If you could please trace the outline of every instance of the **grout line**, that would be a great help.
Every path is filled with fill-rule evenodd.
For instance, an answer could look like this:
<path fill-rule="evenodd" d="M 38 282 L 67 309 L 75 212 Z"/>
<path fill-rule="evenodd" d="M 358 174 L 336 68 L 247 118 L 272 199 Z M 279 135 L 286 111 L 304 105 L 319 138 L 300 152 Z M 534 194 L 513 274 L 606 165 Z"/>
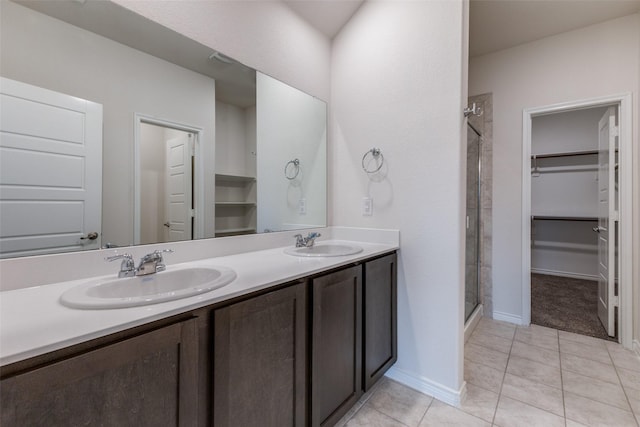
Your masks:
<path fill-rule="evenodd" d="M 562 362 L 560 342 L 560 335 L 557 331 L 558 349 L 559 366 L 560 374 L 560 380 L 561 392 L 562 406 L 564 418 L 565 426 L 566 427 L 567 423 L 567 418 L 565 400 L 564 380 L 563 375 Z"/>
<path fill-rule="evenodd" d="M 623 391 L 625 398 L 633 416 L 636 422 L 636 424 L 640 425 L 640 420 L 633 409 L 633 406 L 630 399 L 626 389 L 619 374 L 618 369 L 614 361 L 610 350 L 608 346 L 605 347 L 610 357 L 617 377 L 618 377 L 619 383 Z"/>
<path fill-rule="evenodd" d="M 514 332 L 514 337 L 511 341 L 511 343 L 508 355 L 507 361 L 507 365 L 505 368 L 500 386 L 499 392 L 498 393 L 498 397 L 491 424 L 495 426 L 495 420 L 497 413 L 498 407 L 502 396 L 502 392 L 503 386 L 507 371 L 510 359 L 511 359 L 511 353 L 513 346 L 513 345 L 515 338 L 515 330 Z"/>
<path fill-rule="evenodd" d="M 428 406 L 418 423 L 418 425 L 419 427 L 422 423 L 433 403 L 436 400 L 433 396 Z"/>

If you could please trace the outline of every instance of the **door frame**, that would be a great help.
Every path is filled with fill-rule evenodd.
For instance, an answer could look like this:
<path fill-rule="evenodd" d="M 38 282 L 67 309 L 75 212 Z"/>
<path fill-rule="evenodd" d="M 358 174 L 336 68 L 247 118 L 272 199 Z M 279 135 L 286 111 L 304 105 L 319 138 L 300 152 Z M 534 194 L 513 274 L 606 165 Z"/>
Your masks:
<path fill-rule="evenodd" d="M 182 131 L 192 133 L 194 136 L 193 144 L 194 156 L 194 166 L 195 172 L 192 168 L 193 180 L 193 200 L 195 215 L 194 227 L 192 231 L 194 239 L 204 238 L 204 184 L 204 173 L 201 146 L 203 128 L 159 118 L 138 113 L 134 113 L 134 190 L 133 194 L 134 218 L 134 245 L 140 244 L 140 235 L 141 231 L 140 222 L 141 213 L 140 198 L 141 191 L 140 156 L 140 125 L 144 123 Z"/>
<path fill-rule="evenodd" d="M 633 289 L 632 285 L 633 267 L 632 261 L 633 239 L 632 230 L 634 215 L 633 217 L 632 124 L 632 99 L 631 92 L 580 100 L 523 109 L 522 164 L 522 319 L 523 325 L 529 325 L 531 320 L 531 229 L 530 225 L 531 211 L 531 134 L 533 117 L 582 109 L 612 105 L 617 105 L 619 114 L 619 181 L 620 187 L 619 198 L 619 269 L 619 307 L 617 315 L 618 325 L 618 340 L 626 348 L 632 348 L 633 318 Z"/>

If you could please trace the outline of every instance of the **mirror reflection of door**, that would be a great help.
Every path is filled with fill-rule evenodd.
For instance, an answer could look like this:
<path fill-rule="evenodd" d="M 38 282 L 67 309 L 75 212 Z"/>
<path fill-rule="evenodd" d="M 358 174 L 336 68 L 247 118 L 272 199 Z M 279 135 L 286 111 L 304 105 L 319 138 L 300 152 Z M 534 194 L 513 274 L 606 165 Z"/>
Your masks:
<path fill-rule="evenodd" d="M 193 144 L 194 134 L 173 128 L 142 122 L 140 126 L 140 240 L 140 244 L 189 240 L 193 238 Z"/>
<path fill-rule="evenodd" d="M 101 239 L 102 139 L 103 108 L 101 104 L 5 78 L 0 78 L 0 257 L 35 255 L 100 248 Z"/>

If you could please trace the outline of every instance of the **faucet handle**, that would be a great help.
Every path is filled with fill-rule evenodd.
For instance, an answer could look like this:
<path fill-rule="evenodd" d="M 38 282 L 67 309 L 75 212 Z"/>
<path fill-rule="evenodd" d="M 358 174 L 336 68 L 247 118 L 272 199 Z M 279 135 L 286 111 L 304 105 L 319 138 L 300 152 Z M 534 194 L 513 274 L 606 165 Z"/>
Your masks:
<path fill-rule="evenodd" d="M 120 270 L 117 277 L 130 277 L 135 275 L 136 270 L 134 261 L 132 255 L 128 253 L 123 254 L 119 254 L 111 256 L 105 258 L 105 261 L 110 262 L 117 260 L 122 259 Z"/>
<path fill-rule="evenodd" d="M 106 257 L 105 256 L 105 261 L 110 262 L 120 259 L 122 259 L 123 263 L 129 261 L 133 262 L 133 258 L 131 254 L 127 253 L 123 253 L 125 254 L 117 254 L 112 256 Z"/>
<path fill-rule="evenodd" d="M 165 249 L 163 250 L 156 250 L 143 256 L 140 261 L 139 265 L 135 272 L 136 276 L 141 276 L 155 273 L 163 271 L 166 269 L 166 265 L 163 262 L 163 258 L 162 254 L 166 252 L 174 252 L 170 249 Z"/>

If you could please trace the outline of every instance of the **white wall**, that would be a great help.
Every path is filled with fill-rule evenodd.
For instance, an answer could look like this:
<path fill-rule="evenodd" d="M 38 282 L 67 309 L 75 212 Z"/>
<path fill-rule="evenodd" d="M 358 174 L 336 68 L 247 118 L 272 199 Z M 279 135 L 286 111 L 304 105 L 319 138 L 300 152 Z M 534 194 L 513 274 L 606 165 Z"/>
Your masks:
<path fill-rule="evenodd" d="M 634 195 L 638 195 L 638 106 L 640 23 L 640 14 L 635 14 L 482 56 L 471 58 L 469 70 L 469 95 L 492 92 L 494 101 L 493 218 L 493 293 L 494 313 L 518 322 L 522 315 L 522 228 L 530 224 L 522 224 L 521 178 L 522 174 L 522 109 L 627 92 L 633 92 L 633 137 L 635 150 L 634 169 Z M 638 197 L 636 197 L 634 227 L 634 260 L 639 258 Z M 638 287 L 639 265 L 635 262 L 634 282 Z"/>
<path fill-rule="evenodd" d="M 102 241 L 123 245 L 133 244 L 134 207 L 133 202 L 134 180 L 134 112 L 203 128 L 202 151 L 205 162 L 214 163 L 214 133 L 215 87 L 212 79 L 143 53 L 8 1 L 2 1 L 2 24 L 0 74 L 9 78 L 100 103 L 104 106 L 103 161 L 103 217 Z M 213 168 L 208 168 L 206 177 L 204 194 L 214 194 Z M 206 216 L 213 219 L 213 201 L 211 197 Z"/>
<path fill-rule="evenodd" d="M 166 152 L 165 148 L 165 128 L 144 123 L 140 126 L 140 183 L 141 187 L 140 200 L 140 243 L 144 244 L 160 242 L 164 242 L 164 237 L 165 189 Z"/>
<path fill-rule="evenodd" d="M 269 229 L 273 231 L 313 227 L 326 224 L 326 207 L 327 179 L 325 166 L 327 158 L 327 109 L 325 103 L 270 77 L 258 72 L 256 97 L 257 101 L 257 151 L 260 161 L 257 167 L 257 228 L 259 232 Z M 301 213 L 299 207 L 301 199 L 305 206 L 305 212 Z M 288 163 L 295 159 L 299 160 L 298 166 Z M 285 175 L 285 166 L 289 175 L 292 179 L 287 179 Z"/>
<path fill-rule="evenodd" d="M 216 106 L 216 149 L 215 172 L 221 174 L 256 177 L 256 156 L 250 154 L 255 152 L 255 136 L 250 132 L 255 131 L 256 125 L 251 122 L 255 120 L 255 107 L 245 108 L 217 101 Z"/>
<path fill-rule="evenodd" d="M 203 44 L 219 51 L 246 65 L 262 72 L 321 99 L 328 100 L 330 91 L 329 67 L 331 51 L 330 41 L 280 1 L 205 1 L 193 0 L 171 1 L 143 0 L 113 0 L 115 2 Z"/>
<path fill-rule="evenodd" d="M 462 112 L 466 91 L 463 84 L 463 71 L 466 67 L 463 37 L 465 16 L 463 2 L 451 1 L 367 1 L 334 40 L 332 59 L 332 94 L 330 106 L 330 178 L 333 225 L 390 228 L 400 229 L 402 238 L 398 272 L 398 362 L 390 372 L 393 377 L 448 401 L 455 401 L 463 383 L 463 363 L 464 234 L 466 131 Z M 381 148 L 385 161 L 381 173 L 369 178 L 361 166 L 362 155 L 373 147 Z M 374 216 L 362 217 L 361 208 L 363 196 L 372 196 Z"/>

